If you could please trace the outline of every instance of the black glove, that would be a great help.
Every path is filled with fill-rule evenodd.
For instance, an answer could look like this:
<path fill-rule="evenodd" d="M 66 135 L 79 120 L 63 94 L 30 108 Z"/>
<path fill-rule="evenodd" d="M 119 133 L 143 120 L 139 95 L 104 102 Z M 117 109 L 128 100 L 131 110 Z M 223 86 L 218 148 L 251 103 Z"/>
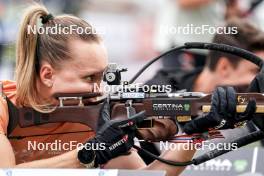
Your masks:
<path fill-rule="evenodd" d="M 264 93 L 264 73 L 262 72 L 260 72 L 252 81 L 249 87 L 249 92 L 262 93 Z M 264 122 L 263 115 L 261 114 L 258 115 L 256 114 L 254 115 L 252 120 L 255 125 L 260 129 L 263 131 L 264 131 Z"/>
<path fill-rule="evenodd" d="M 128 119 L 124 120 L 110 120 L 110 109 L 109 102 L 105 101 L 101 110 L 100 114 L 99 127 L 95 137 L 87 142 L 85 145 L 89 144 L 89 146 L 94 145 L 103 146 L 103 150 L 94 150 L 95 154 L 95 167 L 99 164 L 105 164 L 110 160 L 118 156 L 123 155 L 127 155 L 134 144 L 134 140 L 136 128 L 136 123 L 143 121 L 145 117 L 144 112 L 141 112 L 135 115 Z M 85 156 L 90 154 L 90 151 L 83 148 L 81 151 L 81 155 Z"/>
<path fill-rule="evenodd" d="M 219 87 L 213 92 L 211 101 L 212 101 L 210 112 L 199 117 L 184 125 L 183 131 L 188 134 L 205 132 L 206 131 L 211 128 L 220 129 L 230 129 L 234 128 L 243 122 L 251 119 L 256 109 L 256 101 L 252 99 L 250 100 L 249 101 L 247 106 L 245 112 L 244 112 L 240 114 L 236 113 L 236 104 L 237 102 L 235 89 L 231 87 L 222 88 L 224 87 Z"/>

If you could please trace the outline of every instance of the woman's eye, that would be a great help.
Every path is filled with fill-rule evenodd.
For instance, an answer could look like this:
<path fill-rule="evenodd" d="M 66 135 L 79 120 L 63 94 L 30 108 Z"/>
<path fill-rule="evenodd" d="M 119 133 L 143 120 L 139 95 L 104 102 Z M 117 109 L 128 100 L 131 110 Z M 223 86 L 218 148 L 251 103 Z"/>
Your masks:
<path fill-rule="evenodd" d="M 93 77 L 91 76 L 86 76 L 84 79 L 87 81 L 91 82 L 93 79 Z"/>
<path fill-rule="evenodd" d="M 85 76 L 83 79 L 87 82 L 97 82 L 102 80 L 102 74 L 95 74 L 97 75 L 93 75 Z"/>

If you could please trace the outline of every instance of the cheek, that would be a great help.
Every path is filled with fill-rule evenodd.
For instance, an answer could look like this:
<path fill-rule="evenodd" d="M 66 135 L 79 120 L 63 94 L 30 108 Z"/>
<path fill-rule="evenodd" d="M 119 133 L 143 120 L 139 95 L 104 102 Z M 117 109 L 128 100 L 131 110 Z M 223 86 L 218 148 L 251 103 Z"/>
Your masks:
<path fill-rule="evenodd" d="M 59 93 L 57 92 L 65 93 L 69 93 L 88 92 L 92 92 L 94 87 L 93 84 L 90 84 L 84 81 L 80 78 L 79 78 L 77 74 L 73 73 L 70 74 L 66 73 L 65 74 L 61 74 L 54 76 L 54 83 L 52 89 L 53 89 L 53 93 Z"/>

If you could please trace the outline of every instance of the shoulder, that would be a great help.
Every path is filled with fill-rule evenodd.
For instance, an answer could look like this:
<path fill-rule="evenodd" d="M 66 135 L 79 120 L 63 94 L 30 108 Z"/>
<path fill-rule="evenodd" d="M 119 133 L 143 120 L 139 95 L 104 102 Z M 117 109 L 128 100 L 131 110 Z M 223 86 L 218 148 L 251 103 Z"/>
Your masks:
<path fill-rule="evenodd" d="M 5 96 L 10 99 L 13 103 L 15 103 L 16 95 L 16 83 L 15 81 L 7 80 L 3 80 L 1 81 L 0 82 L 1 84 L 2 82 L 3 88 L 3 90 L 2 90 Z"/>
<path fill-rule="evenodd" d="M 5 99 L 6 98 L 0 97 L 0 133 L 2 133 L 6 134 L 7 130 L 8 123 L 9 119 L 8 108 L 7 103 Z M 14 81 L 6 80 L 5 80 L 0 81 L 0 82 L 2 85 L 2 89 L 0 93 L 2 93 L 14 103 L 15 103 L 16 96 L 16 83 Z"/>
<path fill-rule="evenodd" d="M 3 91 L 6 95 L 7 96 L 10 94 L 12 94 L 16 92 L 16 83 L 15 81 L 7 80 L 4 80 L 0 81 L 1 84 L 2 82 L 3 87 Z"/>
<path fill-rule="evenodd" d="M 4 97 L 1 96 L 0 99 L 0 133 L 6 134 L 7 130 L 8 123 L 9 119 L 8 108 L 7 103 Z"/>

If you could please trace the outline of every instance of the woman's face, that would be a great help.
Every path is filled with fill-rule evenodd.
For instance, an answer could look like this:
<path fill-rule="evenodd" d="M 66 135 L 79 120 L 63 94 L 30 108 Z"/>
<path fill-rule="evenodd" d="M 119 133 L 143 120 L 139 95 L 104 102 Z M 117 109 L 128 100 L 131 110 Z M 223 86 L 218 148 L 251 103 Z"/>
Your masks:
<path fill-rule="evenodd" d="M 43 94 L 43 98 L 48 99 L 55 93 L 67 93 L 90 92 L 94 92 L 95 85 L 99 86 L 102 80 L 104 70 L 106 69 L 108 63 L 107 58 L 107 53 L 103 43 L 87 42 L 80 40 L 73 40 L 69 42 L 69 48 L 70 54 L 72 58 L 67 60 L 60 65 L 60 69 L 55 69 L 48 64 L 44 62 L 41 67 L 40 72 L 40 77 L 41 83 L 39 87 L 40 89 L 40 93 Z"/>

